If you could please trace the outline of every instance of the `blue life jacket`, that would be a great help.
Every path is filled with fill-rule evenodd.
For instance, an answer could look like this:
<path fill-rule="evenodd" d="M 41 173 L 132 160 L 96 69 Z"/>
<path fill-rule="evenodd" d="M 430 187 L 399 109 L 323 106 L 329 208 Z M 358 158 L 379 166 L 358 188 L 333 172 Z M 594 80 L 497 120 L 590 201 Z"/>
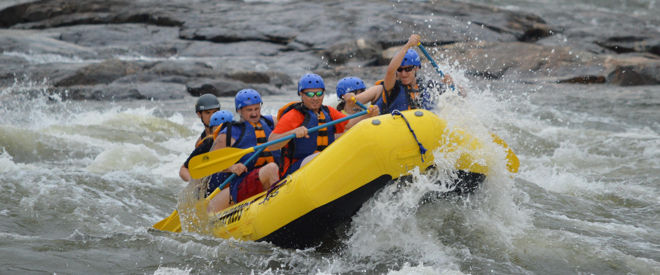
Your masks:
<path fill-rule="evenodd" d="M 272 116 L 262 116 L 259 122 L 266 137 L 261 137 L 257 138 L 255 127 L 248 121 L 227 123 L 223 124 L 224 129 L 220 132 L 226 134 L 226 147 L 243 148 L 241 149 L 250 148 L 267 142 L 268 137 L 274 128 L 274 121 Z M 252 171 L 270 162 L 276 162 L 281 158 L 279 150 L 272 152 L 264 150 L 257 159 L 247 164 L 244 163 L 255 153 L 250 153 L 243 156 L 239 161 L 247 166 L 247 171 L 241 175 L 234 178 L 230 183 L 230 193 L 234 201 L 236 201 L 238 189 L 239 185 L 246 175 Z M 221 176 L 217 177 L 214 182 L 219 181 L 224 182 L 232 173 L 221 173 Z M 231 139 L 235 140 L 234 144 L 231 144 Z"/>
<path fill-rule="evenodd" d="M 383 91 L 376 103 L 380 110 L 380 114 L 389 114 L 395 110 L 404 111 L 402 110 L 417 109 L 422 108 L 428 110 L 435 108 L 435 102 L 430 90 L 437 85 L 443 85 L 434 81 L 430 81 L 425 85 L 422 86 L 420 90 L 407 85 L 403 85 L 400 80 L 397 79 L 391 91 L 388 94 L 383 84 Z M 422 79 L 417 79 L 417 83 L 421 83 Z M 440 94 L 444 91 L 443 86 L 439 86 L 442 88 Z"/>

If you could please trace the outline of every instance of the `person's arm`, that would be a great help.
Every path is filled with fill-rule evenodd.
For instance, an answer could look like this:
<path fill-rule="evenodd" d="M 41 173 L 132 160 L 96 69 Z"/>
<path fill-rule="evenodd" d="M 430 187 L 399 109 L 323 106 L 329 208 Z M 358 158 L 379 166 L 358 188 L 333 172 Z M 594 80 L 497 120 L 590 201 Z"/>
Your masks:
<path fill-rule="evenodd" d="M 396 72 L 398 68 L 399 68 L 408 49 L 417 45 L 420 43 L 421 37 L 416 34 L 412 34 L 409 38 L 408 42 L 403 46 L 391 60 L 387 68 L 386 74 L 384 80 L 384 87 L 386 92 L 391 91 L 395 84 L 396 78 Z"/>
<path fill-rule="evenodd" d="M 370 103 L 375 104 L 380 97 L 382 93 L 383 89 L 383 85 L 376 85 L 367 89 L 363 92 L 357 95 L 353 93 L 346 93 L 343 97 L 344 102 L 346 102 L 345 109 L 354 109 L 357 107 L 355 103 L 351 98 L 355 97 L 357 101 L 363 104 Z"/>
<path fill-rule="evenodd" d="M 195 143 L 194 144 L 196 148 L 197 145 L 197 143 L 198 145 L 201 140 L 201 137 L 197 137 L 199 138 L 195 141 Z"/>
<path fill-rule="evenodd" d="M 363 119 L 379 115 L 379 109 L 377 105 L 372 105 L 367 108 L 367 114 L 336 124 L 335 127 L 338 131 L 337 133 L 342 133 L 346 131 L 359 122 Z M 330 114 L 333 121 L 346 117 L 346 115 L 332 108 L 329 108 Z"/>
<path fill-rule="evenodd" d="M 273 132 L 271 134 L 268 139 L 269 142 L 272 141 L 276 140 L 280 138 L 285 137 L 292 134 L 295 134 L 296 138 L 303 138 L 301 137 L 309 138 L 308 131 L 307 127 L 301 126 L 298 127 L 280 134 Z M 290 140 L 286 140 L 288 141 L 283 141 L 279 143 L 274 144 L 268 147 L 267 147 L 269 151 L 274 151 L 279 149 L 285 146 Z"/>
<path fill-rule="evenodd" d="M 224 148 L 226 148 L 226 132 L 221 132 L 216 138 L 210 151 L 218 150 Z M 230 172 L 239 175 L 247 171 L 247 167 L 241 163 L 236 163 L 230 167 L 220 172 Z M 231 138 L 231 144 L 235 144 L 235 139 Z"/>
<path fill-rule="evenodd" d="M 205 139 L 202 144 L 201 144 L 196 148 L 194 149 L 186 160 L 181 167 L 179 173 L 180 178 L 185 181 L 190 181 L 191 178 L 188 165 L 189 165 L 189 161 L 194 157 L 201 154 L 209 152 L 211 149 L 213 144 L 211 139 Z"/>
<path fill-rule="evenodd" d="M 227 147 L 226 146 L 226 132 L 221 132 L 216 138 L 213 145 L 211 149 L 211 151 L 212 151 Z M 233 138 L 232 137 L 231 144 L 232 144 L 235 142 Z"/>
<path fill-rule="evenodd" d="M 447 87 L 448 88 L 455 84 L 453 80 L 449 74 L 444 74 L 442 81 Z M 467 93 L 466 95 L 465 89 L 461 86 L 457 85 L 455 85 L 455 87 L 458 91 L 458 94 L 462 96 L 462 97 L 466 97 Z"/>
<path fill-rule="evenodd" d="M 350 93 L 345 94 L 343 98 L 345 102 L 352 101 L 349 99 L 355 96 L 357 100 L 358 101 L 363 104 L 370 103 L 374 104 L 378 99 L 382 93 L 383 87 L 382 85 L 376 85 L 367 89 L 363 92 L 357 95 Z"/>
<path fill-rule="evenodd" d="M 188 168 L 183 165 L 180 168 L 179 175 L 182 180 L 187 182 L 190 181 L 191 176 L 190 175 Z"/>
<path fill-rule="evenodd" d="M 367 114 L 348 120 L 348 122 L 345 127 L 345 131 L 346 131 L 362 120 L 366 118 L 367 118 L 379 115 L 380 111 L 379 112 L 379 107 L 375 105 L 374 105 L 367 107 Z"/>
<path fill-rule="evenodd" d="M 292 134 L 295 134 L 297 138 L 305 137 L 309 137 L 307 132 L 307 128 L 301 125 L 305 116 L 296 111 L 289 111 L 280 118 L 275 127 L 268 138 L 268 142 L 273 141 Z M 270 151 L 275 151 L 285 146 L 290 140 L 289 140 L 274 144 L 266 148 Z"/>

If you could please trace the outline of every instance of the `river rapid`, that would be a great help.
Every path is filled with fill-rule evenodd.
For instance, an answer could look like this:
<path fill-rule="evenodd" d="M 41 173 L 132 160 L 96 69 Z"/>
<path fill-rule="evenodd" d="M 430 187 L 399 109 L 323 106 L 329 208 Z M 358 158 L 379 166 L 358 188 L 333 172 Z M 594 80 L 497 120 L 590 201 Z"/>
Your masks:
<path fill-rule="evenodd" d="M 469 91 L 466 99 L 450 94 L 441 95 L 435 114 L 478 135 L 493 132 L 505 140 L 521 160 L 519 174 L 508 174 L 502 161 L 493 166 L 482 188 L 470 196 L 429 199 L 424 194 L 443 189 L 437 182 L 448 179 L 447 174 L 416 175 L 404 189 L 389 185 L 363 206 L 346 229 L 345 237 L 330 245 L 300 250 L 283 249 L 270 244 L 221 239 L 190 233 L 173 234 L 152 229 L 153 224 L 168 216 L 176 206 L 178 194 L 186 184 L 178 178 L 178 169 L 192 149 L 202 127 L 193 110 L 196 97 L 159 101 L 139 100 L 112 102 L 90 101 L 67 101 L 49 93 L 44 81 L 17 77 L 14 84 L 0 91 L 0 274 L 62 273 L 67 274 L 141 273 L 152 274 L 205 274 L 212 273 L 293 274 L 383 273 L 390 274 L 569 274 L 580 273 L 607 274 L 660 274 L 660 86 L 621 87 L 605 85 L 527 84 L 506 80 L 491 81 L 462 78 L 463 72 L 447 64 L 439 64 Z M 275 114 L 280 106 L 298 98 L 292 95 L 264 96 L 264 114 Z M 626 8 L 639 13 L 656 9 L 654 2 L 626 1 Z M 522 1 L 509 1 L 502 6 L 525 8 L 538 4 Z M 233 98 L 221 97 L 222 109 L 233 110 Z M 437 78 L 431 68 L 424 68 L 425 77 Z M 329 106 L 338 102 L 332 94 L 325 97 Z M 30 62 L 63 62 L 34 57 Z M 449 165 L 437 159 L 438 167 L 450 169 Z M 89 62 L 82 59 L 67 59 L 70 63 Z M 619 8 L 614 2 L 600 8 Z"/>

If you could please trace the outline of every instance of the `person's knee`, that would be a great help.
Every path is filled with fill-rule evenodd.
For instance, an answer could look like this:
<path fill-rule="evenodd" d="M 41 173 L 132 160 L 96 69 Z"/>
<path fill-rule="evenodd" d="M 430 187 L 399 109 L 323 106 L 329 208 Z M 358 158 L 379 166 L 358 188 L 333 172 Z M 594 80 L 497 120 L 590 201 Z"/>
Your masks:
<path fill-rule="evenodd" d="M 269 184 L 271 184 L 279 179 L 279 167 L 274 163 L 269 163 L 261 168 L 259 172 L 259 176 L 261 181 L 265 184 L 271 185 Z"/>

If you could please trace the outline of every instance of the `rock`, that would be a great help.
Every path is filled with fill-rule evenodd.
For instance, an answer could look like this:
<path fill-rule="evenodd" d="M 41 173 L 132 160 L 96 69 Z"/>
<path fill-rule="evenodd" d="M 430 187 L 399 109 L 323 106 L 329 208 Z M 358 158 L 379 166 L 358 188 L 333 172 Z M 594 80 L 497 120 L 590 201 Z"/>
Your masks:
<path fill-rule="evenodd" d="M 179 55 L 197 57 L 213 56 L 220 57 L 251 56 L 273 56 L 278 54 L 284 47 L 280 45 L 276 44 L 258 41 L 238 42 L 235 43 L 219 44 L 208 42 L 197 41 L 193 42 L 186 48 L 181 51 Z"/>
<path fill-rule="evenodd" d="M 392 47 L 388 48 L 381 52 L 381 53 L 378 59 L 378 65 L 382 65 L 385 66 L 389 65 L 390 61 L 399 50 L 402 47 L 398 46 L 396 47 Z M 422 56 L 421 54 L 420 57 Z"/>
<path fill-rule="evenodd" d="M 183 90 L 195 95 L 207 92 L 230 97 L 242 88 L 254 88 L 265 94 L 291 93 L 301 75 L 312 71 L 327 78 L 327 89 L 332 89 L 338 79 L 351 75 L 360 77 L 368 83 L 381 79 L 392 57 L 414 32 L 420 34 L 424 44 L 442 66 L 457 64 L 470 76 L 491 79 L 502 79 L 531 83 L 548 82 L 626 85 L 641 85 L 657 83 L 657 62 L 660 55 L 660 20 L 649 16 L 625 16 L 601 10 L 587 10 L 577 6 L 569 14 L 563 10 L 547 9 L 531 12 L 468 3 L 427 1 L 401 2 L 364 1 L 358 2 L 261 1 L 95 0 L 81 1 L 59 0 L 12 0 L 12 4 L 0 4 L 0 26 L 12 29 L 0 29 L 0 85 L 12 85 L 15 78 L 54 84 L 53 90 L 70 90 L 67 98 L 105 100 L 178 98 Z"/>
<path fill-rule="evenodd" d="M 544 20 L 537 15 L 531 14 L 512 13 L 508 14 L 507 28 L 508 27 L 513 30 L 517 31 L 522 32 L 522 34 L 518 33 L 516 35 L 519 41 L 528 42 L 533 42 L 538 40 L 552 35 L 557 32 L 549 27 Z"/>
<path fill-rule="evenodd" d="M 378 44 L 362 39 L 358 39 L 358 40 L 335 44 L 326 50 L 322 51 L 322 54 L 329 63 L 336 64 L 343 64 L 351 60 L 376 60 L 379 58 L 379 54 L 382 50 Z"/>
<path fill-rule="evenodd" d="M 546 81 L 564 83 L 578 83 L 587 84 L 606 83 L 618 85 L 653 85 L 658 83 L 658 69 L 660 61 L 641 56 L 599 56 L 586 52 L 574 51 L 566 47 L 551 47 L 515 42 L 510 43 L 469 43 L 459 44 L 443 47 L 445 56 L 450 60 L 458 61 L 465 68 L 467 74 L 488 79 L 498 79 L 506 76 L 515 79 L 524 79 L 528 81 Z M 512 51 L 517 55 L 511 56 Z"/>
<path fill-rule="evenodd" d="M 171 83 L 165 83 L 150 82 L 146 83 L 141 83 L 137 84 L 137 89 L 139 94 L 143 96 L 147 99 L 162 100 L 181 99 L 188 95 L 186 86 L 181 84 Z"/>
<path fill-rule="evenodd" d="M 261 41 L 284 45 L 293 40 L 297 34 L 295 30 L 286 26 L 266 24 L 261 25 L 257 22 L 249 20 L 252 22 L 232 22 L 228 24 L 198 27 L 199 28 L 184 26 L 181 30 L 179 38 L 193 40 L 201 40 L 221 43 L 251 41 Z"/>
<path fill-rule="evenodd" d="M 293 84 L 291 78 L 287 75 L 283 73 L 275 72 L 267 72 L 245 71 L 240 71 L 236 72 L 230 73 L 226 76 L 229 78 L 242 81 L 243 83 L 254 84 L 270 84 L 280 88 L 284 85 L 289 85 Z"/>
<path fill-rule="evenodd" d="M 179 26 L 183 23 L 171 15 L 168 11 L 161 9 L 155 9 L 151 3 L 135 3 L 124 0 L 90 0 L 82 2 L 73 2 L 65 0 L 31 2 L 12 6 L 0 11 L 0 27 L 35 28 L 39 29 L 80 24 L 141 23 L 146 23 L 163 26 Z"/>
<path fill-rule="evenodd" d="M 278 87 L 269 84 L 257 83 L 246 83 L 241 81 L 230 79 L 203 79 L 196 79 L 192 80 L 186 85 L 188 93 L 194 96 L 199 96 L 205 93 L 210 93 L 222 97 L 234 97 L 238 91 L 248 88 L 256 89 L 258 91 L 263 95 L 281 94 L 282 90 Z"/>
<path fill-rule="evenodd" d="M 200 61 L 190 60 L 169 60 L 165 61 L 161 61 L 157 62 L 150 68 L 146 72 L 157 75 L 164 76 L 168 76 L 201 77 L 214 77 L 223 75 L 222 73 L 214 70 L 212 66 Z"/>
<path fill-rule="evenodd" d="M 16 81 L 25 82 L 31 82 L 44 83 L 51 85 L 59 80 L 70 76 L 76 73 L 76 71 L 84 68 L 88 64 L 78 63 L 50 63 L 46 64 L 36 63 L 27 63 L 23 63 L 23 64 L 20 68 L 4 63 L 0 71 L 3 75 L 0 82 L 10 85 Z"/>
<path fill-rule="evenodd" d="M 602 41 L 595 41 L 594 43 L 602 47 L 610 50 L 617 53 L 626 53 L 635 52 L 642 53 L 646 52 L 654 54 L 660 56 L 660 39 L 650 37 L 634 35 L 628 35 L 630 36 L 615 37 L 610 37 Z"/>
<path fill-rule="evenodd" d="M 21 72 L 28 66 L 28 62 L 23 58 L 19 56 L 5 55 L 0 55 L 0 64 L 4 64 L 0 68 L 0 88 L 7 87 L 13 85 L 17 81 L 22 78 Z"/>
<path fill-rule="evenodd" d="M 656 19 L 649 20 L 645 18 L 636 16 L 621 16 L 611 13 L 577 9 L 570 13 L 550 12 L 544 16 L 549 21 L 548 25 L 553 25 L 562 35 L 561 39 L 554 40 L 550 39 L 544 39 L 543 45 L 565 46 L 594 53 L 602 53 L 606 54 L 636 52 L 652 52 L 653 45 L 657 45 L 660 38 L 660 30 L 655 26 L 660 25 L 660 20 Z"/>
<path fill-rule="evenodd" d="M 89 65 L 77 71 L 72 75 L 64 78 L 54 83 L 54 85 L 59 87 L 68 86 L 102 84 L 110 83 L 117 79 L 127 75 L 134 74 L 142 71 L 142 65 L 134 62 L 128 62 L 115 59 L 111 59 L 100 63 Z"/>
<path fill-rule="evenodd" d="M 62 99 L 79 100 L 105 100 L 116 101 L 142 99 L 155 100 L 167 100 L 184 98 L 187 94 L 186 87 L 180 84 L 166 83 L 158 83 L 153 82 L 149 83 L 129 84 L 116 84 L 80 85 L 65 87 L 56 87 L 50 92 L 60 95 Z"/>
<path fill-rule="evenodd" d="M 106 100 L 115 101 L 133 99 L 146 99 L 146 97 L 140 94 L 136 86 L 111 86 L 101 84 L 103 85 L 84 86 L 55 87 L 51 92 L 60 96 L 64 100 Z"/>
<path fill-rule="evenodd" d="M 205 79 L 196 79 L 186 84 L 187 88 L 187 92 L 191 95 L 195 96 L 199 96 L 206 93 L 210 93 L 222 97 L 233 97 L 240 90 L 246 88 L 245 83 L 236 80 L 226 79 Z"/>
<path fill-rule="evenodd" d="M 79 59 L 96 58 L 97 54 L 93 49 L 75 44 L 62 41 L 58 39 L 60 33 L 54 32 L 43 32 L 28 30 L 0 30 L 0 51 L 5 52 L 25 53 L 25 58 L 29 58 L 33 56 L 45 55 L 49 55 L 54 58 L 59 55 L 63 59 L 67 58 L 72 59 Z M 54 63 L 59 60 L 53 60 Z"/>
<path fill-rule="evenodd" d="M 154 57 L 170 57 L 177 54 L 181 50 L 187 47 L 189 42 L 178 39 L 178 28 L 154 26 L 146 24 L 118 24 L 116 25 L 84 25 L 55 28 L 51 30 L 59 32 L 59 40 L 95 49 L 99 55 L 105 58 L 110 58 L 117 55 L 132 56 L 140 55 Z"/>
<path fill-rule="evenodd" d="M 660 84 L 660 60 L 653 61 L 642 62 L 632 65 L 617 65 L 616 67 L 606 78 L 608 83 L 623 86 L 650 85 L 656 85 Z"/>

